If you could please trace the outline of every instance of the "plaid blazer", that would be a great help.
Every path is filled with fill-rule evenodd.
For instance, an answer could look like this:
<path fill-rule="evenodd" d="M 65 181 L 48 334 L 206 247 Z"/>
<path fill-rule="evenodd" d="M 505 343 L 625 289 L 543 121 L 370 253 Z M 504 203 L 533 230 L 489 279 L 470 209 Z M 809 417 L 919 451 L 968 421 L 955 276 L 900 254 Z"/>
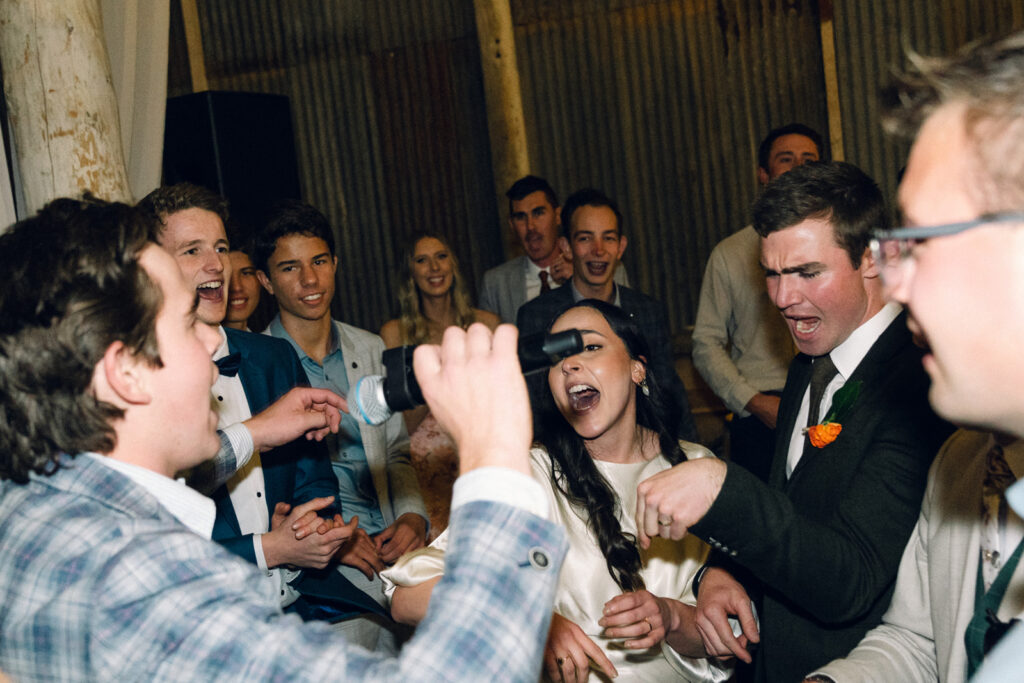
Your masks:
<path fill-rule="evenodd" d="M 512 506 L 474 501 L 452 513 L 452 544 L 444 578 L 434 592 L 429 614 L 397 660 L 351 647 L 325 624 L 282 615 L 276 595 L 254 566 L 186 529 L 144 489 L 101 463 L 80 456 L 50 476 L 35 476 L 24 486 L 0 480 L 0 546 L 5 552 L 0 568 L 0 669 L 16 680 L 312 680 L 507 680 L 536 681 L 552 608 L 553 594 L 566 545 L 564 532 L 551 523 Z"/>

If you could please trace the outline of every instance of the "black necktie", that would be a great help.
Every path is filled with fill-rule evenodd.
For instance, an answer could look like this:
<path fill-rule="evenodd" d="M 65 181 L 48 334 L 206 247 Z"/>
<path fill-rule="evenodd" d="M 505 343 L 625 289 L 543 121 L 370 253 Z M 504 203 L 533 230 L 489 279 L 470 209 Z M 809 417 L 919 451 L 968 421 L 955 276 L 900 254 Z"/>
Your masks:
<path fill-rule="evenodd" d="M 240 353 L 236 352 L 223 357 L 214 361 L 219 369 L 220 375 L 227 377 L 234 377 L 238 372 L 240 364 Z"/>
<path fill-rule="evenodd" d="M 541 293 L 547 292 L 552 290 L 549 283 L 549 275 L 548 271 L 542 270 L 539 273 L 539 277 L 541 281 Z"/>
<path fill-rule="evenodd" d="M 825 355 L 815 358 L 813 362 L 810 383 L 810 400 L 807 426 L 811 427 L 819 423 L 821 418 L 819 414 L 821 402 L 826 388 L 838 372 L 829 355 Z"/>

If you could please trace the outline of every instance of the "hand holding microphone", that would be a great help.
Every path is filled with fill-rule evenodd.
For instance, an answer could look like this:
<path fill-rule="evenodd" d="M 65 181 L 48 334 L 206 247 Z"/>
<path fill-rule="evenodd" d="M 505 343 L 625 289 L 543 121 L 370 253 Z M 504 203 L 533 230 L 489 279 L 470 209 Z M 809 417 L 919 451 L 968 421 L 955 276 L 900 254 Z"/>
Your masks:
<path fill-rule="evenodd" d="M 403 346 L 386 350 L 382 357 L 386 374 L 365 376 L 358 381 L 353 392 L 349 396 L 351 415 L 370 425 L 379 425 L 386 421 L 393 413 L 410 409 L 425 403 L 412 366 L 414 346 Z M 520 338 L 518 344 L 518 358 L 524 374 L 549 367 L 563 358 L 579 353 L 583 348 L 582 336 L 578 330 L 567 330 L 556 334 L 539 333 Z"/>

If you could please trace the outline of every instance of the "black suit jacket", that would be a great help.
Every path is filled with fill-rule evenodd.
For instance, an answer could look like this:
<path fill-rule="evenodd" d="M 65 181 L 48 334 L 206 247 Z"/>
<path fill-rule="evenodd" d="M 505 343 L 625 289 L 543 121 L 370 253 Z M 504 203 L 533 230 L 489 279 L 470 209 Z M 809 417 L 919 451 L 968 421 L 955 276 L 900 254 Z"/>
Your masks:
<path fill-rule="evenodd" d="M 776 447 L 768 486 L 740 467 L 730 464 L 721 492 L 705 517 L 690 530 L 716 548 L 714 564 L 725 558 L 741 566 L 757 583 L 749 588 L 751 595 L 763 591 L 761 610 L 761 641 L 756 658 L 757 681 L 797 681 L 817 667 L 848 653 L 869 629 L 878 624 L 890 600 L 901 555 L 917 519 L 931 461 L 953 427 L 935 416 L 927 402 L 928 380 L 906 326 L 906 316 L 902 313 L 877 340 L 848 381 L 861 381 L 860 396 L 842 421 L 843 429 L 834 443 L 805 453 L 788 481 L 785 475 L 788 444 L 804 392 L 810 382 L 810 357 L 799 354 L 791 365 L 780 406 Z"/>
<path fill-rule="evenodd" d="M 685 386 L 675 369 L 670 339 L 663 306 L 656 300 L 628 287 L 618 285 L 621 308 L 633 318 L 646 340 L 652 357 L 648 359 L 648 368 L 658 379 L 665 391 L 669 414 L 675 416 L 675 424 L 669 425 L 676 433 L 679 438 L 694 442 L 699 440 L 690 408 Z M 573 303 L 573 289 L 568 282 L 560 287 L 543 294 L 521 306 L 517 315 L 517 326 L 522 336 L 548 330 L 556 317 L 562 310 Z M 537 372 L 530 376 L 527 381 L 532 405 L 537 406 L 541 392 L 548 391 L 545 372 Z"/>

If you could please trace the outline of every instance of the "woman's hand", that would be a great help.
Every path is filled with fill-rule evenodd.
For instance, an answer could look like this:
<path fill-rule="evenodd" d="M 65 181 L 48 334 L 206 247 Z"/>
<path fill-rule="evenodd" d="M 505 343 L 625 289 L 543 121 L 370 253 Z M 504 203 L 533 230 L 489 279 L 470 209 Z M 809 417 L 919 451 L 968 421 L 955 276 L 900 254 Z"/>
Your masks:
<path fill-rule="evenodd" d="M 554 612 L 544 655 L 544 665 L 551 680 L 572 683 L 588 680 L 591 659 L 607 676 L 614 678 L 618 675 L 616 670 L 601 648 L 588 637 L 577 624 Z"/>
<path fill-rule="evenodd" d="M 673 627 L 672 622 L 673 614 L 667 601 L 652 594 L 646 589 L 619 595 L 605 603 L 602 619 L 598 623 L 605 629 L 604 636 L 612 638 L 629 638 L 623 644 L 627 649 L 647 649 L 661 642 Z"/>

